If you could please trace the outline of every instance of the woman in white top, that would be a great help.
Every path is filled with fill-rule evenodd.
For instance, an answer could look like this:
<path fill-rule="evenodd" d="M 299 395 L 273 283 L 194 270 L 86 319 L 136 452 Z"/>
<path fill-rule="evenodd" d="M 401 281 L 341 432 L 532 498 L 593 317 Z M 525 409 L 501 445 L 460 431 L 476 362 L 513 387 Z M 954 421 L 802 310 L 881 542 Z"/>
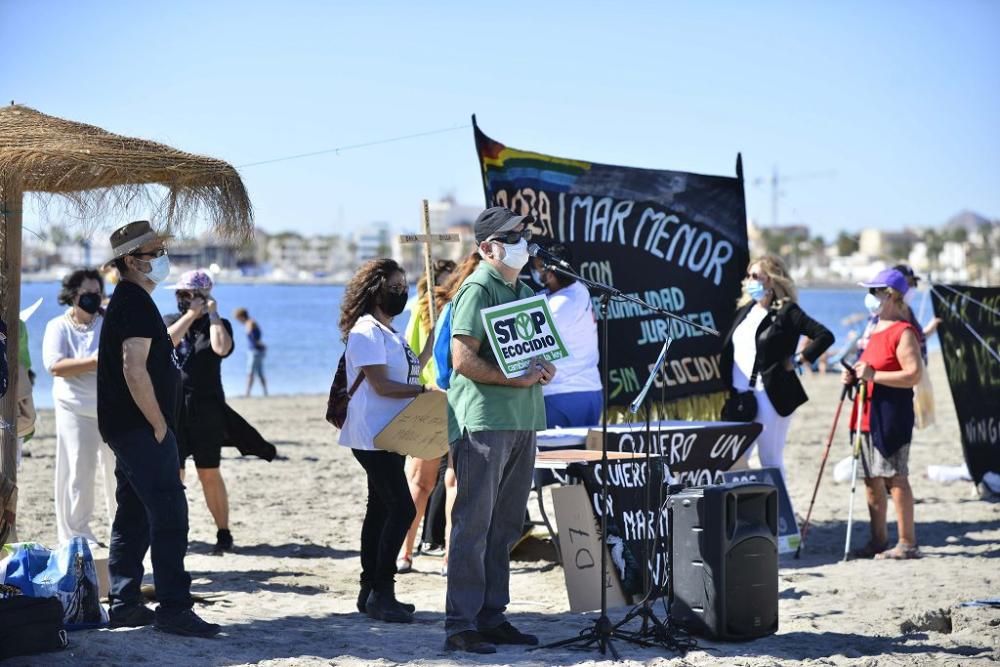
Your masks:
<path fill-rule="evenodd" d="M 418 358 L 409 347 L 404 337 L 391 327 L 392 318 L 404 311 L 408 295 L 406 276 L 402 268 L 392 259 L 375 259 L 364 263 L 347 286 L 341 306 L 340 330 L 346 346 L 347 387 L 357 387 L 349 401 L 346 419 L 338 441 L 349 448 L 366 472 L 368 489 L 367 508 L 361 535 L 361 589 L 357 607 L 374 619 L 390 622 L 411 622 L 414 608 L 396 601 L 394 587 L 397 555 L 415 515 L 415 510 L 404 470 L 404 456 L 392 452 L 375 449 L 373 439 L 415 396 L 427 390 L 419 381 L 420 372 L 433 351 L 433 333 Z"/>
<path fill-rule="evenodd" d="M 96 412 L 97 392 L 97 357 L 102 321 L 103 282 L 99 273 L 93 270 L 76 270 L 63 279 L 58 302 L 69 307 L 65 312 L 47 323 L 43 341 L 43 364 L 53 378 L 53 392 L 56 432 L 55 477 L 55 512 L 59 543 L 63 543 L 77 536 L 85 538 L 93 545 L 99 544 L 90 525 L 95 503 L 95 473 L 100 467 L 110 527 L 116 510 L 115 491 L 115 457 L 100 436 Z"/>

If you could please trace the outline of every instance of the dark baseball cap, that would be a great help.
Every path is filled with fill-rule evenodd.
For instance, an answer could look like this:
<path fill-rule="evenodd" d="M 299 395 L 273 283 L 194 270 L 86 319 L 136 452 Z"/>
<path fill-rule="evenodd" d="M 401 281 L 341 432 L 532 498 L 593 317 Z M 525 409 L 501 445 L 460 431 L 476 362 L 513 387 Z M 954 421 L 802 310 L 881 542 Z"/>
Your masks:
<path fill-rule="evenodd" d="M 529 224 L 535 220 L 529 215 L 518 215 L 509 209 L 501 206 L 495 206 L 485 210 L 479 215 L 474 224 L 474 231 L 477 242 L 482 242 L 496 234 L 511 230 L 522 223 Z"/>

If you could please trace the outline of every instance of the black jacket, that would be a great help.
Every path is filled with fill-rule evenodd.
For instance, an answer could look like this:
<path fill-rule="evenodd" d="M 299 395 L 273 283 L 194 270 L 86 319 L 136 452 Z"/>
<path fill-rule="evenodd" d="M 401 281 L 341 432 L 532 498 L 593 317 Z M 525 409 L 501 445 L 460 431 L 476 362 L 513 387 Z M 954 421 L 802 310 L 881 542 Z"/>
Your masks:
<path fill-rule="evenodd" d="M 794 302 L 788 302 L 777 308 L 772 307 L 757 330 L 757 368 L 768 398 L 779 415 L 788 416 L 799 406 L 806 402 L 808 398 L 797 376 L 792 360 L 801 334 L 809 337 L 812 341 L 802 352 L 805 361 L 811 364 L 834 342 L 834 336 L 826 327 L 811 318 Z M 732 372 L 734 353 L 732 338 L 736 329 L 743 321 L 755 303 L 752 302 L 738 309 L 734 321 L 723 342 L 721 369 L 732 387 Z"/>

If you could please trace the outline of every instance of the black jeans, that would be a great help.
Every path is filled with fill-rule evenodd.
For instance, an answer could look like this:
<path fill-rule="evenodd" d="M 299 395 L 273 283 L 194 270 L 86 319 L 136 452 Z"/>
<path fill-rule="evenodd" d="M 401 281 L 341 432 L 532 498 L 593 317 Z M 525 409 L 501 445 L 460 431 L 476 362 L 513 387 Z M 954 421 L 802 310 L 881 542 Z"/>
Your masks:
<path fill-rule="evenodd" d="M 352 449 L 352 453 L 366 472 L 368 490 L 367 507 L 361 534 L 361 582 L 363 586 L 370 586 L 379 591 L 391 590 L 396 572 L 396 559 L 415 514 L 415 510 L 404 471 L 404 456 L 388 451 Z"/>
<path fill-rule="evenodd" d="M 108 443 L 116 455 L 117 511 L 113 522 L 109 554 L 110 600 L 112 608 L 141 604 L 144 600 L 140 590 L 144 572 L 143 560 L 147 550 L 151 550 L 154 583 L 160 607 L 166 614 L 191 608 L 190 585 L 191 579 L 184 566 L 188 535 L 188 510 L 184 487 L 179 479 L 177 444 L 174 434 L 169 429 L 162 443 L 157 443 L 150 428 L 142 428 L 111 439 Z"/>

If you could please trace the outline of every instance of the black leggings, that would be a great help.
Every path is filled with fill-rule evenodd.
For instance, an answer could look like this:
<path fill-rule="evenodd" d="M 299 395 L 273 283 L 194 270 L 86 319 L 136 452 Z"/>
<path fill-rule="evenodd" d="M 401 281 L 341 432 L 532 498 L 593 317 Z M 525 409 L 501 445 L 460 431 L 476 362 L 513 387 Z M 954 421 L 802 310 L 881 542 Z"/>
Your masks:
<path fill-rule="evenodd" d="M 381 591 L 391 590 L 396 572 L 396 559 L 415 514 L 415 510 L 404 471 L 404 456 L 388 451 L 351 449 L 353 454 L 366 472 L 368 489 L 367 508 L 361 532 L 361 584 Z"/>

